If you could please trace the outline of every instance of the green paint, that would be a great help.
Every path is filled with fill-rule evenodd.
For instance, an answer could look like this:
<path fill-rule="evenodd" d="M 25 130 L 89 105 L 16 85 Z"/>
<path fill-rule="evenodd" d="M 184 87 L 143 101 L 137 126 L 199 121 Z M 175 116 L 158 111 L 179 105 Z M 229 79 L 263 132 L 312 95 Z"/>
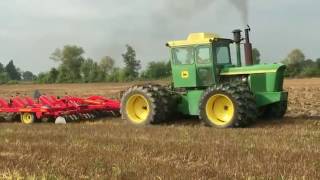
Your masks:
<path fill-rule="evenodd" d="M 178 107 L 179 111 L 186 115 L 199 115 L 199 109 L 200 101 L 204 91 L 202 90 L 191 90 L 186 93 L 187 94 L 182 95 L 181 101 Z"/>
<path fill-rule="evenodd" d="M 240 67 L 226 67 L 221 69 L 220 75 L 235 75 L 252 74 L 267 73 L 272 72 L 276 72 L 280 69 L 286 67 L 282 64 L 263 64 L 259 65 L 256 65 Z"/>
<path fill-rule="evenodd" d="M 256 101 L 258 107 L 262 107 L 266 105 L 272 104 L 281 101 L 287 101 L 288 97 L 288 92 L 258 92 L 260 93 L 255 93 Z"/>
<path fill-rule="evenodd" d="M 199 106 L 202 95 L 206 88 L 220 83 L 219 78 L 243 76 L 248 77 L 248 82 L 251 89 L 255 96 L 257 105 L 259 107 L 265 106 L 280 101 L 287 101 L 288 97 L 288 93 L 283 91 L 283 82 L 285 67 L 283 64 L 264 64 L 241 67 L 241 57 L 240 46 L 237 52 L 237 67 L 231 64 L 232 63 L 224 60 L 225 58 L 230 59 L 230 52 L 229 45 L 232 41 L 223 39 L 212 42 L 212 44 L 194 44 L 187 46 L 177 46 L 171 47 L 171 61 L 173 77 L 173 82 L 174 88 L 183 88 L 186 90 L 184 94 L 182 94 L 178 108 L 181 113 L 188 115 L 199 115 Z M 198 56 L 205 56 L 201 53 L 201 48 L 210 48 L 210 52 L 206 57 L 210 58 L 205 61 Z M 219 48 L 224 47 L 225 54 L 218 55 Z"/>

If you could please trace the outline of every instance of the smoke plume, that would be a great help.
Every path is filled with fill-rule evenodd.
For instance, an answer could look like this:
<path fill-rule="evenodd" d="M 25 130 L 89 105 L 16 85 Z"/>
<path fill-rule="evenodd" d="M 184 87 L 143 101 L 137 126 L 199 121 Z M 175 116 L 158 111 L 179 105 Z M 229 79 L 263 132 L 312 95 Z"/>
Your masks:
<path fill-rule="evenodd" d="M 217 0 L 184 0 L 183 3 L 181 1 L 173 0 L 165 0 L 166 5 L 165 5 L 173 15 L 177 18 L 187 18 L 191 16 L 208 8 L 211 4 L 215 2 Z M 229 0 L 239 11 L 241 13 L 243 21 L 244 24 L 248 24 L 248 0 Z"/>

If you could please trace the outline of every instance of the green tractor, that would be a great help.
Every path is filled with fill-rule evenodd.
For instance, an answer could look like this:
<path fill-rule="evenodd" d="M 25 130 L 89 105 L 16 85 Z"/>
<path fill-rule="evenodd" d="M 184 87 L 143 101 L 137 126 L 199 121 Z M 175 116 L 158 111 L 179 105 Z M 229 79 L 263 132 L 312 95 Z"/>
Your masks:
<path fill-rule="evenodd" d="M 281 64 L 254 64 L 252 57 L 252 46 L 249 39 L 249 35 L 250 27 L 245 30 L 245 38 L 241 37 L 241 30 L 237 30 L 233 31 L 234 39 L 229 39 L 221 38 L 217 35 L 212 33 L 196 33 L 190 34 L 187 40 L 175 41 L 168 42 L 167 45 L 170 49 L 170 58 L 172 69 L 173 81 L 171 86 L 163 86 L 155 84 L 146 84 L 133 86 L 123 93 L 121 100 L 121 112 L 123 118 L 136 125 L 143 125 L 154 124 L 170 120 L 177 113 L 190 116 L 198 116 L 206 125 L 220 128 L 239 127 L 245 127 L 255 122 L 257 118 L 261 117 L 282 118 L 287 110 L 287 105 L 288 93 L 283 90 L 283 85 L 285 66 Z M 237 55 L 237 62 L 232 64 L 230 48 L 231 44 L 235 44 Z M 241 42 L 245 40 L 244 46 L 245 56 L 245 66 L 242 66 L 241 59 Z"/>

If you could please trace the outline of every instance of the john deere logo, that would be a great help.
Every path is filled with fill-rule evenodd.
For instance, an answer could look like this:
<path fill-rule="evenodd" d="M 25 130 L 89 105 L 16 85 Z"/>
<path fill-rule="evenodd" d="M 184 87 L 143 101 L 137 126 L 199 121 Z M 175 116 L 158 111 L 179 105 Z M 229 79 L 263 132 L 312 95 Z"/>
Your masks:
<path fill-rule="evenodd" d="M 181 72 L 181 76 L 183 79 L 187 79 L 189 76 L 189 72 L 187 71 L 183 71 Z"/>

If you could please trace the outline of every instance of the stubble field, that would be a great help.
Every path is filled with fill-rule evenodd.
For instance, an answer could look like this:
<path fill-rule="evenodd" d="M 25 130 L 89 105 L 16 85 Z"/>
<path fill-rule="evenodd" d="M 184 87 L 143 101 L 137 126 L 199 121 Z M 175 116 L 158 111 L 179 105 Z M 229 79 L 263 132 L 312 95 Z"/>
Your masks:
<path fill-rule="evenodd" d="M 67 125 L 39 124 L 28 126 L 17 123 L 0 123 L 0 179 L 17 179 L 22 178 L 43 179 L 261 179 L 320 179 L 320 79 L 298 79 L 285 81 L 285 87 L 289 92 L 289 107 L 288 112 L 282 121 L 276 119 L 258 121 L 253 127 L 242 129 L 215 129 L 204 127 L 198 119 L 182 120 L 177 120 L 172 123 L 146 127 L 135 127 L 117 118 L 108 118 L 93 122 L 72 123 Z M 85 96 L 94 94 L 112 97 L 117 95 L 119 91 L 126 89 L 131 84 L 72 84 L 50 85 L 10 85 L 0 86 L 0 97 L 8 97 L 17 93 L 32 95 L 33 90 L 38 89 L 44 93 L 58 95 L 66 94 Z"/>

